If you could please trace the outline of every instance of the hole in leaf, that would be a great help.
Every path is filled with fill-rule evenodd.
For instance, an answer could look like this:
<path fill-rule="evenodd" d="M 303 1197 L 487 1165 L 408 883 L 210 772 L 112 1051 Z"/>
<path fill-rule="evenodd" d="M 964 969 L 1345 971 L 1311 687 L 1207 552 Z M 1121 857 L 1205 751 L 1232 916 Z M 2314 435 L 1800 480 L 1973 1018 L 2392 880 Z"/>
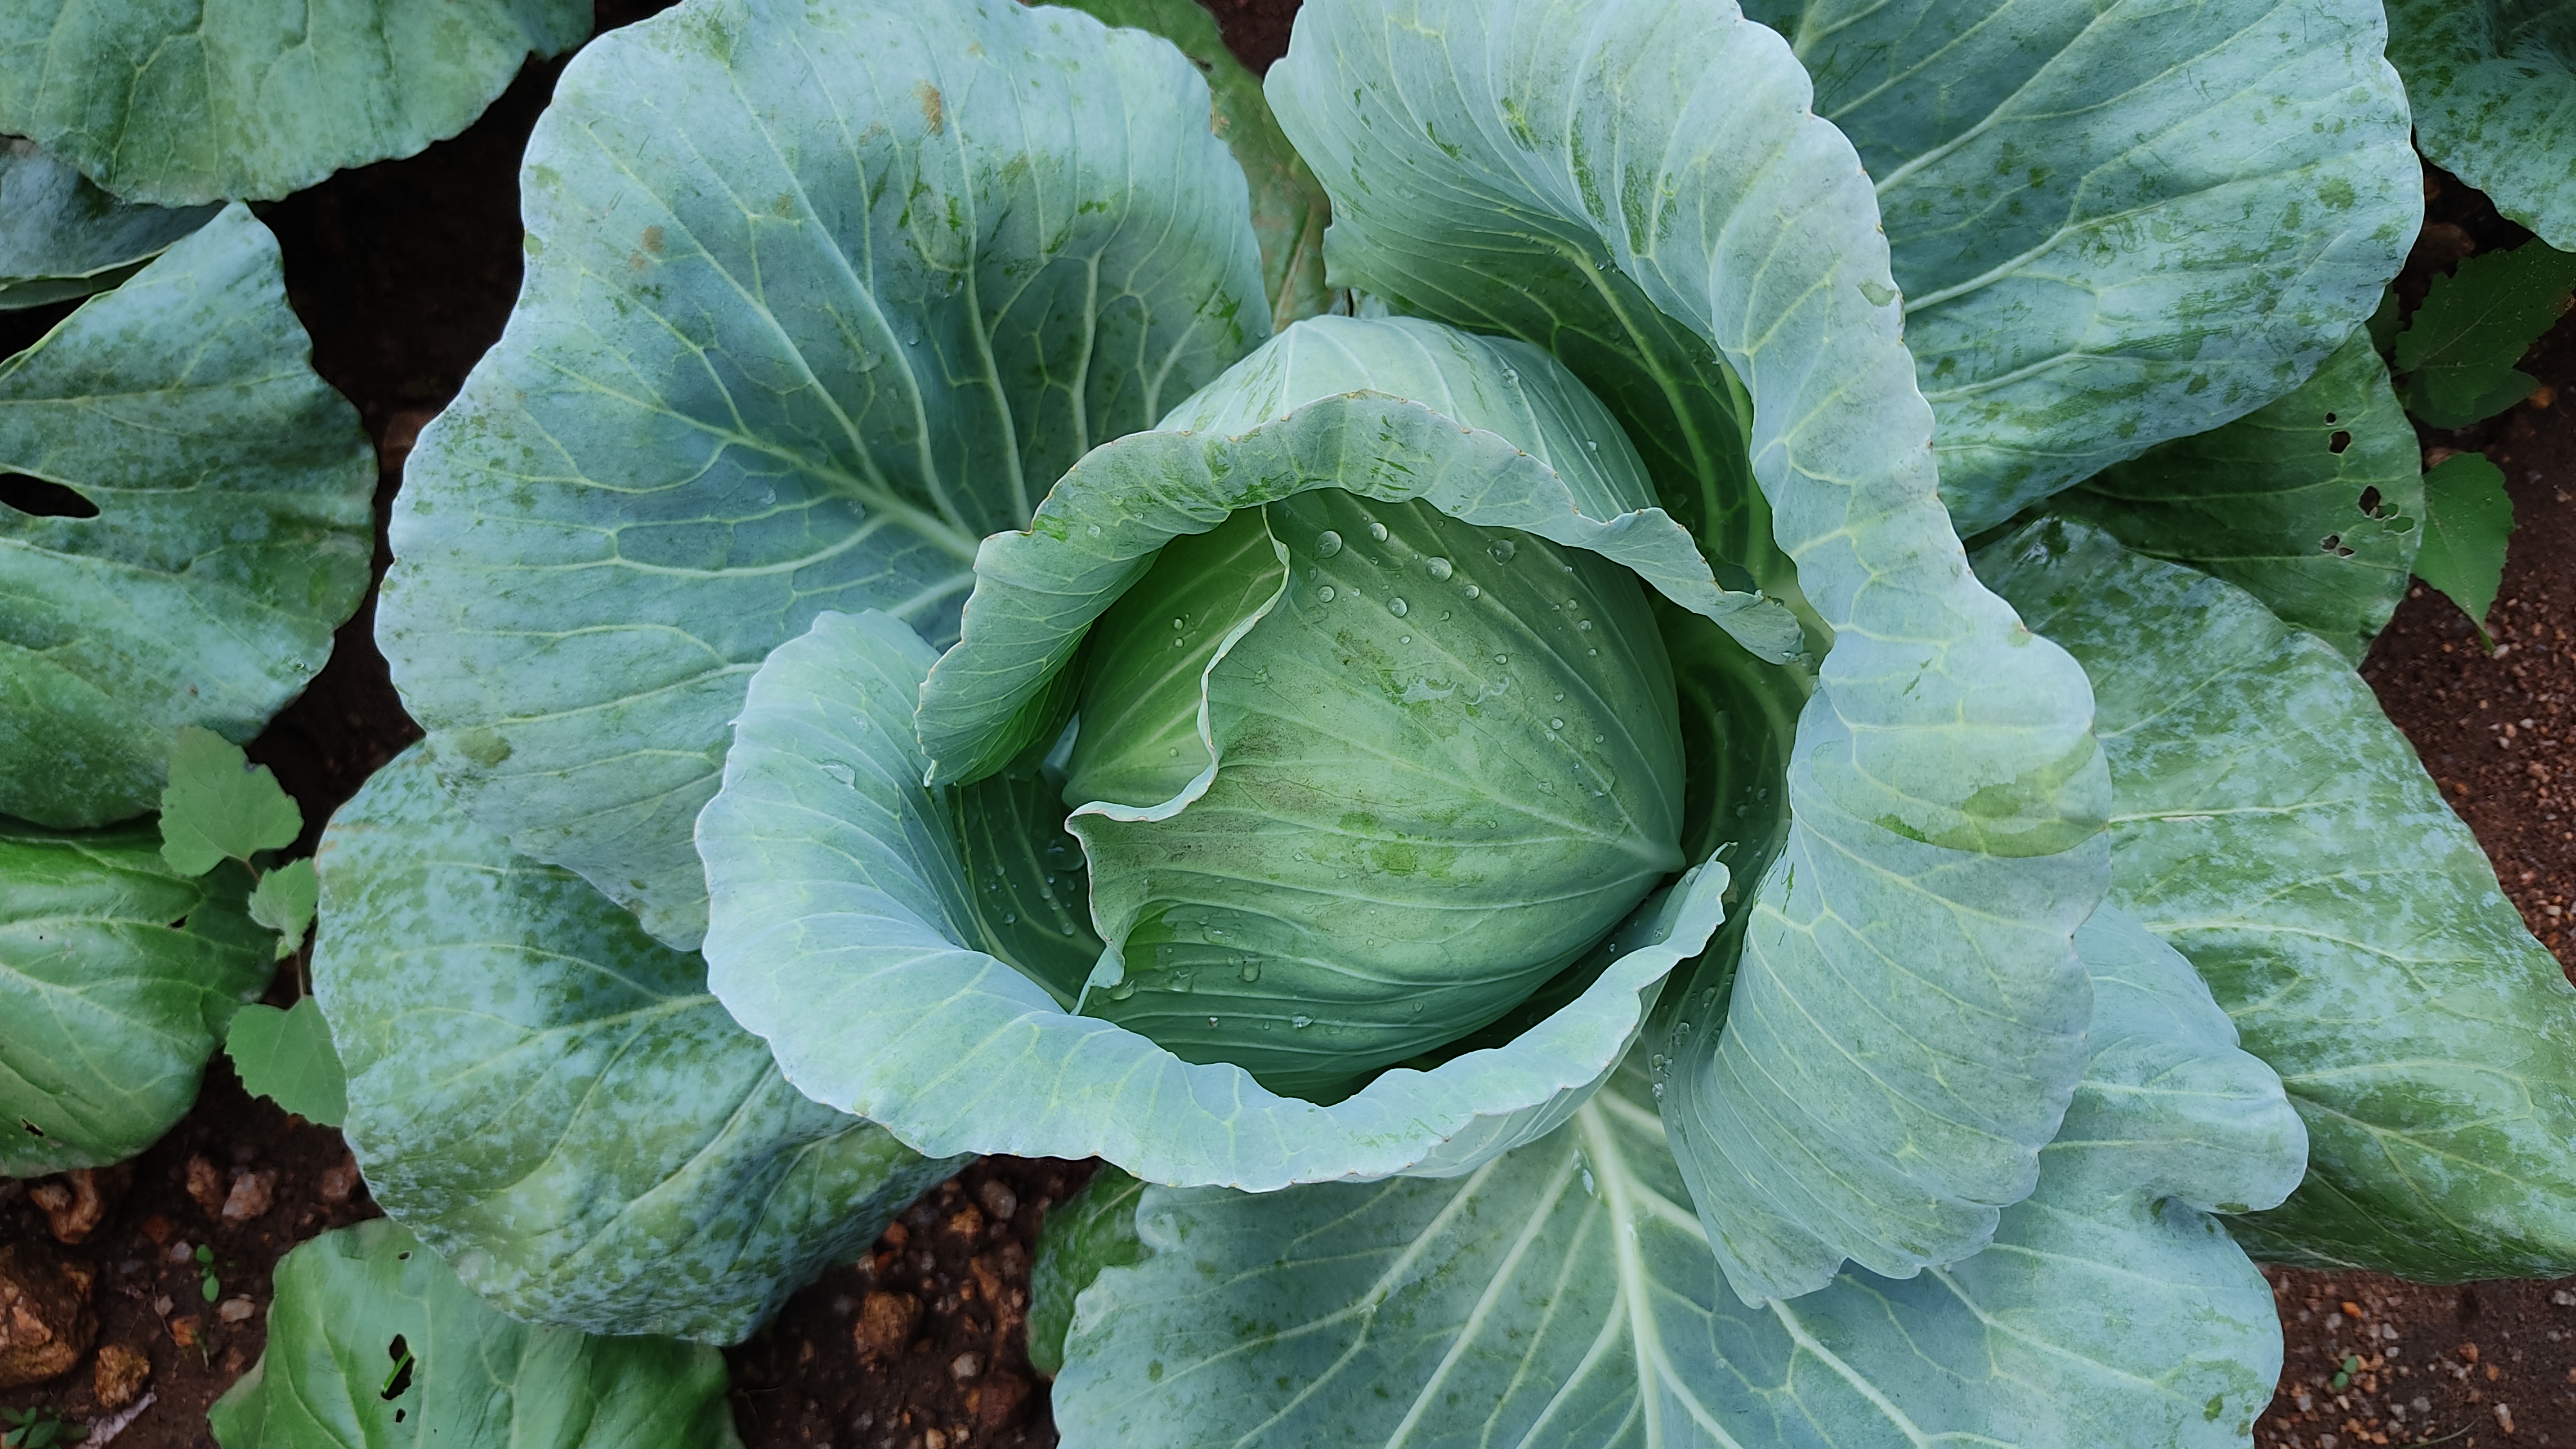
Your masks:
<path fill-rule="evenodd" d="M 2338 420 L 2338 414 L 2329 411 L 2324 418 L 2325 423 L 2329 425 L 2335 424 Z"/>
<path fill-rule="evenodd" d="M 38 1138 L 46 1138 L 47 1134 L 39 1127 L 31 1121 L 22 1118 L 20 1125 L 27 1133 Z"/>
<path fill-rule="evenodd" d="M 2343 544 L 2339 534 L 2329 534 L 2322 539 L 2320 545 L 2321 552 L 2338 557 L 2351 557 L 2355 551 Z"/>
<path fill-rule="evenodd" d="M 2365 488 L 2358 500 L 2358 506 L 2365 515 L 2374 518 L 2381 518 L 2382 496 L 2378 489 L 2374 486 Z"/>
<path fill-rule="evenodd" d="M 403 1423 L 407 1417 L 407 1410 L 403 1409 L 397 1409 L 394 1416 L 394 1421 L 398 1424 Z"/>
<path fill-rule="evenodd" d="M 2331 435 L 2329 442 L 2329 452 L 2339 455 L 2346 451 L 2352 442 L 2352 434 L 2347 431 L 2338 431 Z"/>
<path fill-rule="evenodd" d="M 415 1361 L 403 1335 L 397 1334 L 388 1345 L 388 1353 L 394 1365 L 380 1392 L 380 1397 L 387 1402 L 401 1397 L 411 1385 Z"/>
<path fill-rule="evenodd" d="M 184 930 L 188 923 L 188 917 L 184 916 L 170 923 L 169 929 L 176 931 Z"/>
<path fill-rule="evenodd" d="M 0 505 L 31 516 L 85 519 L 100 516 L 100 508 L 81 494 L 65 486 L 23 474 L 0 474 Z"/>

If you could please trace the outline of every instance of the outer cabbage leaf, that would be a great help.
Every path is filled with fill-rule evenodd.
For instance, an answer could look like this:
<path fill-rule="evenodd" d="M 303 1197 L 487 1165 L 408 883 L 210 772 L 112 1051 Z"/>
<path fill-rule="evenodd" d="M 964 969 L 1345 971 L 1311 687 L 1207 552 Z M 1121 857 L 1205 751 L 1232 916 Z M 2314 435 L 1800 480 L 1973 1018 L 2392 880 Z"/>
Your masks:
<path fill-rule="evenodd" d="M 1023 524 L 1054 478 L 1093 445 L 1148 424 L 1270 330 L 1241 171 L 1209 130 L 1204 83 L 1164 42 L 1070 13 L 991 0 L 920 7 L 881 1 L 711 0 L 615 32 L 569 66 L 530 144 L 522 181 L 531 257 L 512 322 L 411 457 L 378 632 L 400 688 L 470 812 L 526 854 L 579 871 L 673 945 L 694 948 L 704 929 L 704 879 L 689 840 L 752 669 L 825 609 L 891 611 L 937 642 L 952 638 L 978 539 Z"/>
<path fill-rule="evenodd" d="M 1147 1259 L 1103 1272 L 1080 1300 L 1053 1402 L 1066 1445 L 1489 1445 L 1919 1446 L 1931 1443 L 2169 1449 L 2243 1445 L 2281 1364 L 2269 1287 L 2203 1208 L 2214 1203 L 2277 1200 L 2299 1177 L 2301 1129 L 2270 1070 L 2234 1047 L 2234 1031 L 2185 962 L 2131 923 L 2098 917 L 2077 937 L 2095 974 L 2094 1058 L 2031 1197 L 2007 1211 L 1991 1248 L 1903 1283 L 1849 1269 L 1817 1293 L 1749 1309 L 1724 1290 L 1663 1135 L 1647 1072 L 1632 1064 L 1556 1134 L 1454 1180 L 1301 1187 L 1265 1196 L 1149 1188 L 1136 1215 Z"/>
<path fill-rule="evenodd" d="M 94 826 L 150 810 L 160 797 L 175 731 L 190 723 L 245 742 L 319 670 L 367 584 L 372 543 L 373 454 L 353 408 L 310 371 L 308 338 L 286 302 L 275 238 L 238 205 L 174 246 L 124 286 L 85 305 L 33 347 L 0 364 L 0 468 L 70 488 L 98 508 L 96 517 L 31 516 L 0 506 L 0 788 L 0 811 L 60 827 Z"/>
<path fill-rule="evenodd" d="M 1407 311 L 1525 338 L 1555 353 L 1644 439 L 1660 417 L 1697 427 L 1687 448 L 1662 444 L 1658 486 L 1728 560 L 1767 582 L 1760 549 L 1734 554 L 1725 540 L 1764 517 L 1828 653 L 1798 730 L 1784 862 L 1759 878 L 1723 1041 L 1711 1012 L 1673 1030 L 1664 1110 L 1729 1282 L 1750 1300 L 1818 1288 L 1846 1257 L 1893 1275 L 1966 1256 L 1985 1244 L 2002 1207 L 2026 1195 L 2082 1068 L 2088 989 L 2069 937 L 2100 895 L 2106 790 L 2081 671 L 1972 580 L 1935 491 L 1931 410 L 1918 393 L 1870 184 L 1847 140 L 1809 111 L 1810 83 L 1783 41 L 1724 1 L 1488 4 L 1317 0 L 1266 86 L 1283 126 L 1333 195 L 1330 273 Z M 1705 1000 L 1737 963 L 1712 957 L 1682 1000 Z M 1725 395 L 1750 403 L 1740 443 L 1717 430 Z M 1743 496 L 1741 447 L 1767 509 Z"/>
<path fill-rule="evenodd" d="M 1280 130 L 1263 96 L 1260 79 L 1233 57 L 1210 10 L 1198 0 L 1072 0 L 1068 7 L 1085 11 L 1111 25 L 1137 28 L 1170 40 L 1200 69 L 1210 85 L 1214 126 L 1243 168 L 1250 190 L 1253 227 L 1260 241 L 1265 288 L 1275 326 L 1326 312 L 1335 302 L 1325 279 L 1322 247 L 1330 206 L 1320 184 Z"/>
<path fill-rule="evenodd" d="M 716 1350 L 648 1337 L 607 1338 L 516 1322 L 478 1300 L 436 1256 L 391 1221 L 376 1219 L 321 1235 L 299 1246 L 278 1263 L 264 1357 L 210 1408 L 208 1422 L 223 1449 L 387 1449 L 615 1449 L 644 1444 L 681 1449 L 740 1449 L 728 1405 L 725 1365 Z"/>
<path fill-rule="evenodd" d="M 1428 1070 L 1392 1068 L 1332 1107 L 1272 1094 L 1233 1064 L 1193 1065 L 1114 1023 L 1069 1013 L 1070 992 L 1014 965 L 1007 945 L 983 925 L 942 795 L 921 783 L 929 766 L 913 733 L 914 708 L 933 653 L 889 615 L 822 616 L 809 634 L 776 650 L 754 677 L 719 793 L 699 821 L 714 906 L 708 948 L 710 985 L 738 1019 L 768 1040 L 787 1078 L 812 1097 L 881 1122 L 918 1151 L 1106 1158 L 1147 1181 L 1273 1189 L 1293 1182 L 1459 1172 L 1556 1127 L 1617 1063 L 1666 974 L 1704 943 L 1719 918 L 1725 868 L 1705 864 L 1647 900 L 1604 944 L 1585 992 L 1505 1046 L 1465 1053 Z"/>
<path fill-rule="evenodd" d="M 198 878 L 181 877 L 161 858 L 159 834 L 150 824 L 63 835 L 0 818 L 0 1176 L 23 1178 L 122 1161 L 157 1141 L 194 1103 L 203 1067 L 237 1008 L 264 988 L 274 972 L 273 936 L 245 915 L 246 875 L 232 867 Z"/>
<path fill-rule="evenodd" d="M 2305 381 L 2374 309 L 2419 229 L 2422 195 L 2403 93 L 2381 52 L 2386 29 L 2377 0 L 1902 0 L 1754 0 L 1749 12 L 1781 30 L 1815 79 L 1817 111 L 1850 136 L 1876 183 L 1921 384 L 1937 413 L 1942 494 L 1964 535 L 2000 523 L 2022 506 L 2154 444 L 2228 423 Z"/>
<path fill-rule="evenodd" d="M 86 295 L 114 285 L 214 215 L 219 206 L 166 208 L 120 201 L 81 176 L 75 169 L 24 138 L 0 136 L 0 309 L 28 307 Z"/>
<path fill-rule="evenodd" d="M 1078 1296 L 1105 1267 L 1131 1265 L 1142 1258 L 1144 1250 L 1134 1228 L 1136 1202 L 1147 1185 L 1112 1166 L 1102 1166 L 1080 1192 L 1047 1212 L 1031 1274 L 1027 1334 L 1031 1366 L 1051 1380 L 1063 1368 L 1065 1344 Z"/>
<path fill-rule="evenodd" d="M 2163 443 L 2134 460 L 2114 466 L 2051 500 L 2050 511 L 2096 523 L 2142 554 L 2192 565 L 2254 593 L 2278 618 L 2317 634 L 2354 664 L 2387 622 L 2404 593 L 2424 533 L 2425 485 L 2416 436 L 2390 385 L 2388 367 L 2359 329 L 2307 384 L 2212 433 Z"/>
<path fill-rule="evenodd" d="M 436 784 L 428 750 L 417 747 L 381 770 L 335 815 L 322 843 L 322 922 L 312 961 L 314 985 L 349 1075 L 346 1132 L 377 1202 L 446 1257 L 472 1290 L 517 1317 L 604 1333 L 658 1333 L 724 1344 L 745 1338 L 821 1268 L 859 1253 L 908 1202 L 957 1166 L 916 1156 L 875 1126 L 810 1102 L 782 1079 L 762 1043 L 739 1028 L 705 989 L 703 961 L 653 942 L 630 916 L 571 873 L 511 855 L 500 838 L 470 821 Z"/>
<path fill-rule="evenodd" d="M 2323 641 L 2285 626 L 2239 589 L 2188 569 L 2134 555 L 2082 524 L 2041 523 L 1979 554 L 1981 571 L 2093 671 L 2116 794 L 2113 899 L 2191 959 L 2244 1032 L 2247 1047 L 2278 1069 L 2313 1138 L 2308 1180 L 2283 1208 L 2235 1223 L 2240 1240 L 2265 1259 L 2392 1271 L 2420 1280 L 2564 1275 L 2576 1264 L 2576 989 L 2523 927 L 2482 854 L 2360 680 Z"/>
<path fill-rule="evenodd" d="M 2561 8 L 2536 0 L 2468 3 L 2464 0 L 2389 0 L 2387 55 L 2403 78 L 2418 141 L 2424 155 L 2489 196 L 2500 213 L 2522 224 L 2559 251 L 2576 251 L 2576 31 Z"/>
<path fill-rule="evenodd" d="M 0 15 L 0 130 L 31 136 L 121 198 L 164 205 L 283 197 L 346 167 L 409 154 L 464 129 L 502 92 L 529 53 L 552 55 L 572 48 L 589 34 L 593 11 L 583 0 L 305 0 L 290 10 L 237 0 L 143 3 L 132 0 L 22 0 Z"/>

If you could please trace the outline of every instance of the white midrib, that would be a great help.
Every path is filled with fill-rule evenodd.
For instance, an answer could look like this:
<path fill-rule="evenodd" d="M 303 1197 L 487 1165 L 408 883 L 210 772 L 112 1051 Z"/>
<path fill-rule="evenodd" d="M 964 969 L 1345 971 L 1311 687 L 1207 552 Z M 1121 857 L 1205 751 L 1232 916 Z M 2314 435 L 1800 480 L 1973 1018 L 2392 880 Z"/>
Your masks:
<path fill-rule="evenodd" d="M 1626 1158 L 1596 1102 L 1589 1102 L 1575 1114 L 1584 1154 L 1609 1217 L 1608 1238 L 1618 1278 L 1618 1304 L 1626 1312 L 1635 1365 L 1635 1379 L 1647 1445 L 1662 1446 L 1669 1442 L 1664 1425 L 1662 1384 L 1678 1382 L 1652 1314 L 1649 1295 L 1652 1286 L 1638 1246 L 1637 1230 L 1643 1199 L 1657 1195 L 1629 1175 Z M 1694 1402 L 1691 1421 L 1726 1449 L 1743 1449 L 1742 1443 Z"/>

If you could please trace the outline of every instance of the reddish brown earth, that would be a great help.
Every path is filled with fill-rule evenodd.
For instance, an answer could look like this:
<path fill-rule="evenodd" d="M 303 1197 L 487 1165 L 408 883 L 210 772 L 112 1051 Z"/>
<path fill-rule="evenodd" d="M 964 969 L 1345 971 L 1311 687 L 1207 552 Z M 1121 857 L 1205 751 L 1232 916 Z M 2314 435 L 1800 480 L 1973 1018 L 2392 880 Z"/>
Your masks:
<path fill-rule="evenodd" d="M 795 1295 L 774 1325 L 730 1353 L 737 1423 L 751 1448 L 943 1449 L 1054 1444 L 1044 1391 L 1025 1361 L 1027 1265 L 1042 1212 L 1086 1180 L 1090 1164 L 994 1158 L 924 1195 L 869 1254 Z M 2527 923 L 2566 963 L 2576 956 L 2576 751 L 2566 747 L 2576 686 L 2568 639 L 2576 615 L 2576 325 L 2561 325 L 2524 366 L 2555 390 L 2466 435 L 2427 435 L 2427 447 L 2485 447 L 2507 473 L 2519 521 L 2489 657 L 2449 603 L 2418 589 L 2371 653 L 2363 672 L 2488 850 Z M 314 336 L 316 368 L 356 404 L 380 452 L 380 520 L 411 442 L 501 330 L 518 283 L 515 163 L 562 63 L 535 63 L 473 129 L 416 157 L 347 172 L 263 212 L 284 247 L 290 300 Z M 59 1250 L 98 1270 L 99 1344 L 142 1354 L 155 1402 L 115 1438 L 126 1449 L 211 1447 L 202 1411 L 262 1351 L 271 1266 L 296 1241 L 374 1212 L 337 1136 L 246 1096 L 219 1057 L 189 1118 L 135 1163 L 82 1243 Z M 2274 1272 L 2289 1347 L 2280 1396 L 2257 1428 L 2265 1449 L 2433 1442 L 2576 1445 L 2576 1281 L 2427 1289 L 2372 1276 Z M 416 737 L 371 643 L 372 605 L 342 630 L 329 667 L 252 747 L 304 806 L 309 837 L 370 772 Z M 2401 288 L 2411 305 L 2432 273 L 2471 251 L 2518 244 L 2521 233 L 2454 182 L 2432 201 L 2433 223 Z M 1260 69 L 1284 50 L 1296 0 L 1206 0 L 1244 60 Z M 0 1406 L 49 1405 L 77 1423 L 100 1416 L 95 1351 L 66 1375 L 32 1390 L 0 1392 Z M 0 1180 L 0 1243 L 52 1241 L 29 1184 Z M 71 308 L 0 314 L 0 356 L 25 347 Z M 267 1208 L 228 1220 L 219 1215 L 239 1176 L 266 1185 Z M 657 0 L 603 0 L 602 28 L 662 9 Z M 193 1248 L 211 1247 L 218 1293 L 210 1303 Z M 2356 1369 L 2340 1391 L 2329 1384 L 2348 1356 Z"/>

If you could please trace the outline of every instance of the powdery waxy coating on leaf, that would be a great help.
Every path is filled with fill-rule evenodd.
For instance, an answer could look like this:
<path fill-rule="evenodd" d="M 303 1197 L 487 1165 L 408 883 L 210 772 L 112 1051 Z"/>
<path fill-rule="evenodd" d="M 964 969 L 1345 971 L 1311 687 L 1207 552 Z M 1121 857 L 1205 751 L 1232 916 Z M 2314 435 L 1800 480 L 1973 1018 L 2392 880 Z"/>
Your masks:
<path fill-rule="evenodd" d="M 0 131 L 31 136 L 121 198 L 165 205 L 279 198 L 350 166 L 407 155 L 466 128 L 507 85 L 529 54 L 558 55 L 589 35 L 593 8 L 582 0 L 297 0 L 18 0 L 0 14 Z"/>
<path fill-rule="evenodd" d="M 2049 510 L 2102 526 L 2142 553 L 2197 567 L 2252 592 L 2284 621 L 2312 631 L 2355 664 L 2395 611 L 2426 536 L 2426 493 L 2417 438 L 2390 385 L 2388 366 L 2358 328 L 2342 348 L 2302 387 L 2222 428 L 2165 443 L 2054 497 Z"/>
<path fill-rule="evenodd" d="M 726 1345 L 747 1337 L 815 1273 L 864 1249 L 903 1206 L 959 1164 L 919 1158 L 877 1127 L 809 1101 L 785 1082 L 762 1043 L 737 1026 L 705 988 L 703 961 L 650 940 L 632 917 L 569 872 L 511 855 L 499 837 L 469 821 L 436 783 L 428 749 L 418 746 L 378 772 L 334 818 L 322 842 L 323 908 L 312 979 L 348 1073 L 346 1133 L 379 1205 L 446 1255 L 475 1292 L 519 1317 L 606 1333 L 663 1333 Z"/>
<path fill-rule="evenodd" d="M 2477 845 L 2360 680 L 2324 642 L 2283 625 L 2239 589 L 2188 569 L 2134 555 L 2084 525 L 2046 522 L 1980 552 L 1980 569 L 2093 671 L 2116 796 L 2113 900 L 2191 958 L 2244 1033 L 2246 1047 L 2278 1069 L 2312 1136 L 2310 1176 L 2286 1207 L 2234 1223 L 2238 1236 L 2268 1260 L 2380 1269 L 2424 1281 L 2566 1275 L 2576 1258 L 2576 990 L 2522 924 Z"/>
<path fill-rule="evenodd" d="M 1669 506 L 1706 515 L 1704 541 L 1758 578 L 1771 544 L 1791 562 L 1815 633 L 1832 640 L 1798 730 L 1784 861 L 1760 878 L 1722 1041 L 1703 1002 L 1735 962 L 1712 960 L 1674 999 L 1692 1004 L 1668 1035 L 1664 1110 L 1730 1285 L 1751 1300 L 1821 1287 L 1846 1257 L 1891 1274 L 1958 1259 L 1984 1245 L 2003 1207 L 2027 1194 L 2083 1066 L 2088 987 L 2069 938 L 2100 896 L 2107 791 L 2081 671 L 1974 582 L 1936 493 L 1931 410 L 1917 390 L 1871 186 L 1849 141 L 1809 111 L 1810 83 L 1783 40 L 1721 0 L 1491 3 L 1316 1 L 1266 84 L 1275 111 L 1334 199 L 1330 274 L 1418 315 L 1519 336 L 1557 354 L 1662 461 L 1648 463 Z M 1689 449 L 1646 443 L 1659 419 L 1711 423 L 1734 378 L 1751 407 L 1743 444 L 1767 508 L 1769 540 L 1729 553 L 1718 523 L 1760 517 L 1720 431 L 1697 432 Z"/>
<path fill-rule="evenodd" d="M 197 229 L 221 208 L 215 204 L 175 209 L 123 202 L 97 187 L 69 165 L 22 137 L 0 137 L 0 310 L 34 306 L 92 293 L 115 285 L 180 238 Z"/>
<path fill-rule="evenodd" d="M 2236 1047 L 2234 1029 L 2180 956 L 2108 911 L 2078 934 L 2096 983 L 2092 1062 L 2030 1198 L 2005 1212 L 1990 1248 L 1902 1283 L 1851 1269 L 1805 1297 L 1748 1309 L 1724 1288 L 1657 1115 L 1650 1072 L 1633 1062 L 1556 1133 L 1452 1180 L 1299 1187 L 1267 1196 L 1147 1189 L 1135 1219 L 1150 1257 L 1132 1269 L 1089 1264 L 1053 1402 L 1068 1449 L 1344 1445 L 1813 1449 L 1964 1443 L 2037 1449 L 2233 1449 L 2269 1397 L 2282 1353 L 2268 1285 L 2204 1209 L 2277 1200 L 2297 1182 L 2304 1136 L 2271 1071 Z"/>
<path fill-rule="evenodd" d="M 248 740 L 323 667 L 336 629 L 355 610 L 366 588 L 372 542 L 373 453 L 354 409 L 310 370 L 308 337 L 286 303 L 276 240 L 247 210 L 235 205 L 177 244 L 119 289 L 87 303 L 33 347 L 0 364 L 0 469 L 67 487 L 97 507 L 96 517 L 30 516 L 0 505 L 0 810 L 62 828 L 104 824 L 154 808 L 175 731 L 195 723 L 235 741 Z"/>
<path fill-rule="evenodd" d="M 195 1102 L 201 1072 L 235 1010 L 262 990 L 274 974 L 274 937 L 243 914 L 247 878 L 233 865 L 194 879 L 180 877 L 161 857 L 159 832 L 148 824 L 62 835 L 0 818 L 0 1176 L 23 1178 L 122 1161 L 157 1141 Z"/>
<path fill-rule="evenodd" d="M 2381 51 L 2385 28 L 2378 0 L 1864 0 L 1755 0 L 1749 11 L 1782 31 L 1816 80 L 1816 111 L 1851 137 L 1874 180 L 1922 387 L 1937 412 L 1942 493 L 1963 536 L 2002 522 L 2023 506 L 2162 440 L 2199 433 L 2241 416 L 2304 382 L 2372 311 L 2419 229 L 2422 199 L 2404 97 Z"/>
<path fill-rule="evenodd" d="M 2418 141 L 2425 156 L 2487 195 L 2499 211 L 2561 250 L 2576 251 L 2576 63 L 2576 41 L 2560 8 L 2541 0 L 2484 3 L 2480 0 L 2390 0 L 2387 54 L 2403 78 Z"/>
<path fill-rule="evenodd" d="M 1726 869 L 1711 861 L 1648 900 L 1600 948 L 1598 975 L 1581 996 L 1503 1047 L 1465 1053 L 1428 1071 L 1394 1067 L 1333 1107 L 1271 1094 L 1232 1064 L 1192 1065 L 1114 1023 L 1068 1013 L 1064 999 L 996 953 L 1010 949 L 983 924 L 944 798 L 921 783 L 928 766 L 911 726 L 932 651 L 893 618 L 823 615 L 809 634 L 774 651 L 755 677 L 725 764 L 725 786 L 699 820 L 711 892 L 709 985 L 742 1022 L 767 1039 L 787 1077 L 808 1094 L 879 1122 L 920 1151 L 1106 1158 L 1145 1180 L 1271 1190 L 1294 1182 L 1462 1172 L 1561 1123 L 1619 1061 L 1664 976 L 1700 948 L 1720 919 Z"/>
<path fill-rule="evenodd" d="M 391 1221 L 376 1219 L 321 1235 L 301 1245 L 278 1263 L 263 1358 L 208 1410 L 208 1423 L 223 1449 L 414 1449 L 627 1449 L 648 1444 L 676 1449 L 740 1449 L 728 1402 L 725 1363 L 714 1349 L 650 1337 L 592 1337 L 571 1329 L 532 1326 L 510 1318 L 474 1296 L 440 1258 Z"/>
<path fill-rule="evenodd" d="M 395 555 L 377 631 L 408 708 L 428 729 L 469 812 L 526 854 L 577 870 L 674 945 L 693 948 L 704 929 L 704 878 L 689 840 L 752 669 L 823 610 L 886 609 L 938 642 L 952 638 L 979 539 L 1021 525 L 1060 473 L 1091 446 L 1147 425 L 1270 331 L 1241 170 L 1209 129 L 1205 82 L 1167 43 L 1073 13 L 986 0 L 924 6 L 856 0 L 703 0 L 604 37 L 569 65 L 530 144 L 522 182 L 530 252 L 522 294 L 503 337 L 413 453 L 391 527 Z"/>

